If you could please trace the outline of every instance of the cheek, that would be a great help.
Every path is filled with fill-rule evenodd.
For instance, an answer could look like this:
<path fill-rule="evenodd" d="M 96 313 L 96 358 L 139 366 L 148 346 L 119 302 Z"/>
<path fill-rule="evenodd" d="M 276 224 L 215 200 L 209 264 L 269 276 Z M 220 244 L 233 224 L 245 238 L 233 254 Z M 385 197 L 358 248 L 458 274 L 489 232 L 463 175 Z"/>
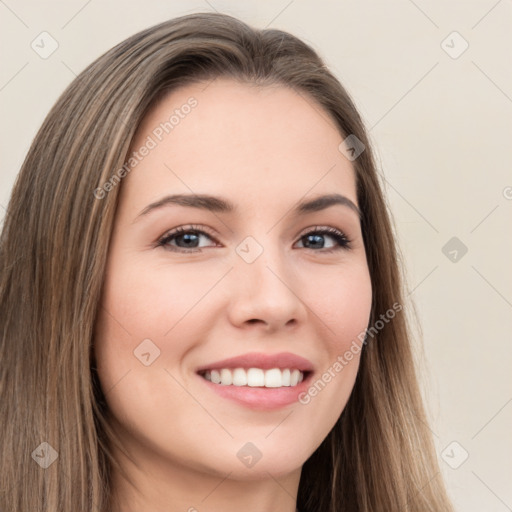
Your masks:
<path fill-rule="evenodd" d="M 219 269 L 215 272 L 205 273 L 185 271 L 178 265 L 173 266 L 150 265 L 135 258 L 112 258 L 106 273 L 104 291 L 96 327 L 95 344 L 95 357 L 102 387 L 105 391 L 115 386 L 130 371 L 129 380 L 134 382 L 135 377 L 140 378 L 140 385 L 146 382 L 148 386 L 153 386 L 153 395 L 156 383 L 155 369 L 175 371 L 186 354 L 198 341 L 206 337 L 215 318 L 208 317 L 209 312 L 205 297 L 226 270 Z"/>
<path fill-rule="evenodd" d="M 325 436 L 338 419 L 344 408 L 353 388 L 359 367 L 361 350 L 371 311 L 372 301 L 372 289 L 370 276 L 366 265 L 351 266 L 350 271 L 346 269 L 327 280 L 320 280 L 315 289 L 309 296 L 315 299 L 312 308 L 318 316 L 318 324 L 322 326 L 324 343 L 322 365 L 306 392 L 299 398 L 299 402 L 322 420 L 317 423 L 321 433 L 318 437 Z"/>
<path fill-rule="evenodd" d="M 169 422 L 170 411 L 183 410 L 190 406 L 190 396 L 176 381 L 173 376 L 182 381 L 179 365 L 183 357 L 193 344 L 197 336 L 187 328 L 194 313 L 193 307 L 208 288 L 208 283 L 202 283 L 198 276 L 167 270 L 165 280 L 162 279 L 163 271 L 144 270 L 144 266 L 132 262 L 124 267 L 118 261 L 118 265 L 108 272 L 105 282 L 103 298 L 95 330 L 95 354 L 98 376 L 110 410 L 115 418 L 131 435 L 142 439 L 147 446 L 160 443 L 163 447 L 173 435 L 178 437 L 191 428 L 180 415 Z"/>
<path fill-rule="evenodd" d="M 314 297 L 315 311 L 323 322 L 325 329 L 325 339 L 328 343 L 327 349 L 331 358 L 338 355 L 346 350 L 353 340 L 358 338 L 367 329 L 372 303 L 372 286 L 368 269 L 365 263 L 340 269 L 340 272 L 316 282 L 317 286 L 308 293 L 309 297 Z"/>
<path fill-rule="evenodd" d="M 172 331 L 176 328 L 180 330 L 194 313 L 194 309 L 201 299 L 215 283 L 219 276 L 211 272 L 211 278 L 198 272 L 184 272 L 177 264 L 175 268 L 163 267 L 150 267 L 137 261 L 128 261 L 123 266 L 119 265 L 109 274 L 105 284 L 105 291 L 102 304 L 108 313 L 107 320 L 115 331 L 111 333 L 110 339 L 129 339 L 134 343 L 145 338 L 167 340 L 174 335 Z"/>

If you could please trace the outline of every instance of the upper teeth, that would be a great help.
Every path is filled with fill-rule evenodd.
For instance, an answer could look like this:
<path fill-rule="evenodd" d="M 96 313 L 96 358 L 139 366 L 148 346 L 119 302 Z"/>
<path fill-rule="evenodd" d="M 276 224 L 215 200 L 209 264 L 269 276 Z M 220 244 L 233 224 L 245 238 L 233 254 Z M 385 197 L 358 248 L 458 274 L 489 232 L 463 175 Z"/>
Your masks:
<path fill-rule="evenodd" d="M 276 368 L 265 370 L 258 368 L 251 368 L 247 369 L 241 368 L 232 369 L 208 370 L 203 374 L 204 378 L 216 384 L 240 386 L 261 387 L 271 387 L 273 388 L 287 386 L 295 386 L 304 379 L 304 373 L 297 369 L 282 369 Z"/>

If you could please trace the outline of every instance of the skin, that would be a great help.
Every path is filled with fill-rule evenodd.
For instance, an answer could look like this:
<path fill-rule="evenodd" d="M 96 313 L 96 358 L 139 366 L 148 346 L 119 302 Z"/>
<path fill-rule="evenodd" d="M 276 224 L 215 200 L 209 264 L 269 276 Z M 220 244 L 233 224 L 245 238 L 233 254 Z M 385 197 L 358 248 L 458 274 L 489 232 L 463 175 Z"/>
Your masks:
<path fill-rule="evenodd" d="M 310 360 L 316 369 L 314 380 L 327 370 L 369 324 L 372 290 L 358 214 L 344 204 L 299 217 L 290 213 L 297 202 L 323 194 L 341 193 L 357 205 L 355 174 L 351 162 L 337 149 L 343 139 L 329 115 L 312 99 L 283 86 L 255 86 L 219 78 L 213 82 L 188 85 L 170 93 L 145 116 L 132 144 L 132 150 L 140 148 L 155 128 L 192 96 L 199 102 L 123 180 L 105 276 L 103 297 L 95 335 L 95 353 L 100 381 L 112 416 L 111 424 L 133 463 L 115 448 L 114 453 L 139 493 L 116 470 L 113 476 L 115 501 L 122 512 L 219 511 L 294 511 L 302 466 L 331 430 L 347 402 L 357 374 L 360 354 L 356 356 L 306 405 L 297 402 L 275 410 L 254 410 L 212 393 L 195 371 L 201 365 L 250 352 L 292 352 Z M 217 213 L 185 206 L 169 205 L 134 220 L 146 206 L 168 194 L 205 193 L 224 197 L 237 205 L 237 213 Z M 168 243 L 180 253 L 158 245 L 158 240 L 175 228 L 192 224 L 208 230 L 192 247 L 178 237 Z M 319 244 L 305 235 L 317 226 L 337 228 L 350 239 L 350 248 L 324 252 L 339 245 L 331 235 L 324 235 Z M 235 250 L 248 235 L 254 238 L 264 251 L 252 264 L 247 263 Z M 144 338 L 157 345 L 161 355 L 147 367 L 133 354 Z M 247 468 L 235 454 L 249 441 L 263 454 L 254 466 Z"/>

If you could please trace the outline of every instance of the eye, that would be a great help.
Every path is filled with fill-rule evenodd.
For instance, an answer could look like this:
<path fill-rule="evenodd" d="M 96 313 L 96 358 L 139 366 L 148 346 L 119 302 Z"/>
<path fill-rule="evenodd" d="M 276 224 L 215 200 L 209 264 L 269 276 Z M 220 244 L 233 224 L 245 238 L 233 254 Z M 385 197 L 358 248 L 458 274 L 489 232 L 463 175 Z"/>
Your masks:
<path fill-rule="evenodd" d="M 198 244 L 202 237 L 214 240 L 213 235 L 209 234 L 205 229 L 194 225 L 189 226 L 179 227 L 170 232 L 165 235 L 158 241 L 157 246 L 176 252 L 182 252 L 186 253 L 197 252 L 202 252 Z M 308 232 L 300 237 L 299 242 L 301 242 L 304 248 L 312 250 L 316 252 L 329 253 L 342 249 L 350 249 L 350 241 L 344 233 L 334 228 L 317 226 L 315 229 Z M 318 247 L 325 244 L 325 238 L 331 239 L 335 241 L 334 245 L 327 248 L 323 247 Z M 304 240 L 313 247 L 304 247 Z"/>
<path fill-rule="evenodd" d="M 202 229 L 196 226 L 192 225 L 191 226 L 179 227 L 167 234 L 159 240 L 157 246 L 161 246 L 172 251 L 181 252 L 202 252 L 198 246 L 199 241 L 203 236 L 212 239 L 213 237 Z M 175 242 L 179 245 L 176 247 L 170 243 Z"/>
<path fill-rule="evenodd" d="M 316 251 L 314 252 L 330 253 L 342 249 L 350 249 L 350 241 L 344 233 L 334 228 L 317 226 L 314 230 L 312 230 L 301 236 L 300 241 L 306 240 L 308 244 L 312 243 L 313 247 L 304 247 L 306 248 L 315 250 L 319 245 L 323 245 L 326 237 L 335 240 L 334 246 L 331 246 L 326 249 L 325 247 L 320 247 L 321 251 Z"/>

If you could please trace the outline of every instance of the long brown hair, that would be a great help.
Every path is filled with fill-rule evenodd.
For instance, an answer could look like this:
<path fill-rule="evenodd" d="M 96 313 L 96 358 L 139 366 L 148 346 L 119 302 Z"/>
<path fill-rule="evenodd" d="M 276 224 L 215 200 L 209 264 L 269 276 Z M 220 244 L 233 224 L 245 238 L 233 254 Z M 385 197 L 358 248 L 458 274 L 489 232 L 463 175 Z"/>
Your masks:
<path fill-rule="evenodd" d="M 0 240 L 1 287 L 0 292 L 0 394 L 3 412 L 0 416 L 0 509 L 11 512 L 61 511 L 110 511 L 110 479 L 114 461 L 109 447 L 113 441 L 106 418 L 105 400 L 94 369 L 93 336 L 101 295 L 104 271 L 120 186 L 113 187 L 101 200 L 93 194 L 125 163 L 134 133 L 151 106 L 166 92 L 193 82 L 228 77 L 254 84 L 284 84 L 323 108 L 318 111 L 333 117 L 342 136 L 354 135 L 367 147 L 353 163 L 356 174 L 358 202 L 373 291 L 371 325 L 394 304 L 403 304 L 402 281 L 392 227 L 365 127 L 349 95 L 310 46 L 280 29 L 257 30 L 231 16 L 214 13 L 196 13 L 167 21 L 129 37 L 92 63 L 70 84 L 49 113 L 33 141 L 14 186 Z M 301 512 L 452 511 L 440 474 L 417 382 L 406 317 L 400 313 L 373 336 L 363 349 L 359 372 L 350 399 L 332 431 L 303 466 L 297 500 Z M 38 457 L 45 462 L 46 469 L 36 462 Z"/>

